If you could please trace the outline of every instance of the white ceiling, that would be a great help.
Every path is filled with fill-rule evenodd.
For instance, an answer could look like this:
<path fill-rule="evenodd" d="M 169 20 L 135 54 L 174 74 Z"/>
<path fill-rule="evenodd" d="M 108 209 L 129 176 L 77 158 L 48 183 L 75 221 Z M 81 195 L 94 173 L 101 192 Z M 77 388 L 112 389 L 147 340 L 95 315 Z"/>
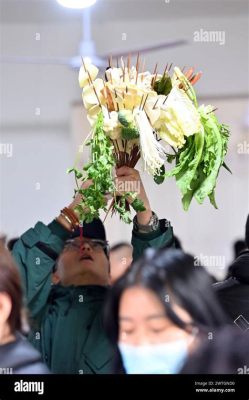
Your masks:
<path fill-rule="evenodd" d="M 219 17 L 245 15 L 248 11 L 248 0 L 100 0 L 92 7 L 94 20 L 100 22 L 110 21 L 114 18 L 119 20 L 128 19 L 175 19 L 202 16 Z M 76 21 L 80 19 L 80 12 L 77 10 L 69 10 L 62 7 L 54 0 L 0 0 L 0 21 L 3 23 L 23 23 Z"/>

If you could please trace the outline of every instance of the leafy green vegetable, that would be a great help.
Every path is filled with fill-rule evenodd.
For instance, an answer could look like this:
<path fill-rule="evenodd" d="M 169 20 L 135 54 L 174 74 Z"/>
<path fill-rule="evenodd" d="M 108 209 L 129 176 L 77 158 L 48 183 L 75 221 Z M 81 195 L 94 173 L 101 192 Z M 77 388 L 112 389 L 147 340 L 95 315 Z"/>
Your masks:
<path fill-rule="evenodd" d="M 131 204 L 131 205 L 135 211 L 144 211 L 147 209 L 144 206 L 143 202 L 142 201 L 142 200 L 136 198 Z"/>
<path fill-rule="evenodd" d="M 133 124 L 133 118 L 132 114 L 130 110 L 122 110 L 118 112 L 118 119 L 121 124 L 125 127 L 128 127 L 132 122 Z"/>
<path fill-rule="evenodd" d="M 154 179 L 155 183 L 160 184 L 164 182 L 165 178 L 165 167 L 163 164 L 160 169 L 160 173 L 156 175 L 154 175 Z"/>
<path fill-rule="evenodd" d="M 114 203 L 114 208 L 119 214 L 122 221 L 129 224 L 129 223 L 133 222 L 132 221 L 130 217 L 130 212 L 127 208 L 126 196 L 125 195 L 121 195 L 123 196 L 120 196 L 119 201 Z"/>
<path fill-rule="evenodd" d="M 119 121 L 122 125 L 121 133 L 122 135 L 122 139 L 128 140 L 135 139 L 139 137 L 139 131 L 136 124 L 135 123 L 131 110 L 120 110 L 118 114 L 118 119 Z"/>
<path fill-rule="evenodd" d="M 122 139 L 128 140 L 135 139 L 139 137 L 139 129 L 138 131 L 137 127 L 122 127 L 121 131 L 122 137 Z"/>
<path fill-rule="evenodd" d="M 106 211 L 106 204 L 105 193 L 113 193 L 115 188 L 112 176 L 112 169 L 115 164 L 115 161 L 113 153 L 113 147 L 111 144 L 110 140 L 106 135 L 103 129 L 103 114 L 99 113 L 91 141 L 91 160 L 88 164 L 84 166 L 83 171 L 85 175 L 75 168 L 70 169 L 69 172 L 74 172 L 77 179 L 82 178 L 82 182 L 92 178 L 93 184 L 85 189 L 79 189 L 75 191 L 75 195 L 78 193 L 82 195 L 82 201 L 76 208 L 80 216 L 80 220 L 89 223 L 94 219 L 99 217 L 99 211 L 102 209 Z"/>
<path fill-rule="evenodd" d="M 224 159 L 227 152 L 227 147 L 229 135 L 229 131 L 227 126 L 219 124 L 218 120 L 212 111 L 210 113 L 210 107 L 201 106 L 198 110 L 200 114 L 202 126 L 202 130 L 198 133 L 187 138 L 185 145 L 178 152 L 176 159 L 176 166 L 170 171 L 166 173 L 166 176 L 175 176 L 177 184 L 182 194 L 182 201 L 184 210 L 188 210 L 190 204 L 193 197 L 201 204 L 207 196 L 212 204 L 217 209 L 215 197 L 215 188 L 218 175 L 221 166 L 228 168 L 224 163 Z"/>
<path fill-rule="evenodd" d="M 172 88 L 172 84 L 171 79 L 167 74 L 165 74 L 158 80 L 156 80 L 153 86 L 153 88 L 157 93 L 158 94 L 166 95 L 167 96 L 170 92 Z"/>

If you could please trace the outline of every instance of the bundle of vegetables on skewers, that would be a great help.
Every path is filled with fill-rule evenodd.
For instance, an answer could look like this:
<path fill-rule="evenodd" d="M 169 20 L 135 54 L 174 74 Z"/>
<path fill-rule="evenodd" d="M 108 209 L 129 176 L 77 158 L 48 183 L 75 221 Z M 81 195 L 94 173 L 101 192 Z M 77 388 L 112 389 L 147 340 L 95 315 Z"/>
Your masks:
<path fill-rule="evenodd" d="M 138 54 L 136 66 L 131 66 L 130 56 L 125 63 L 121 57 L 120 66 L 113 67 L 111 60 L 103 78 L 98 78 L 98 70 L 96 66 L 83 60 L 79 73 L 79 83 L 82 90 L 83 102 L 91 128 L 90 134 L 85 145 L 90 147 L 90 161 L 80 170 L 77 165 L 67 171 L 74 172 L 77 183 L 76 193 L 82 194 L 82 202 L 76 207 L 82 220 L 88 222 L 99 216 L 100 210 L 117 212 L 124 222 L 131 223 L 129 202 L 136 211 L 144 210 L 143 204 L 136 197 L 136 192 L 117 193 L 114 177 L 114 169 L 122 166 L 135 167 L 140 158 L 145 171 L 151 174 L 157 184 L 161 184 L 167 177 L 174 177 L 182 195 L 183 209 L 187 210 L 194 197 L 201 205 L 207 196 L 216 209 L 215 192 L 216 182 L 221 165 L 229 170 L 224 161 L 227 150 L 229 135 L 228 127 L 218 122 L 212 106 L 198 105 L 193 85 L 200 79 L 201 73 L 195 74 L 192 67 L 185 72 L 179 68 L 166 65 L 163 74 L 157 73 L 157 66 L 152 74 L 147 71 L 140 70 L 140 62 Z M 80 183 L 90 179 L 94 182 L 86 189 L 81 189 Z M 113 198 L 111 206 L 107 209 L 105 196 L 109 192 Z M 175 166 L 170 170 L 167 165 L 175 162 Z"/>

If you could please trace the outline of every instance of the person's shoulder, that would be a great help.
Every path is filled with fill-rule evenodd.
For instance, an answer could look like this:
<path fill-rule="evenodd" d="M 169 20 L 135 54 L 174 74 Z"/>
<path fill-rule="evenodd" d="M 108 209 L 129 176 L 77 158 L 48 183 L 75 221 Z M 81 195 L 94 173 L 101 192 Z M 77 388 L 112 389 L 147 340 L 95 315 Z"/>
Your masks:
<path fill-rule="evenodd" d="M 214 290 L 217 291 L 217 292 L 226 290 L 238 285 L 239 283 L 239 282 L 236 278 L 232 277 L 229 277 L 229 278 L 223 281 L 215 283 L 212 285 Z"/>
<path fill-rule="evenodd" d="M 43 374 L 50 373 L 46 366 L 42 362 L 40 353 L 30 344 L 26 338 L 18 334 L 15 344 L 12 349 L 11 357 L 12 357 L 14 373 L 17 374 Z"/>
<path fill-rule="evenodd" d="M 45 364 L 44 364 L 40 361 L 41 362 L 37 361 L 31 364 L 23 365 L 19 367 L 15 368 L 14 373 L 17 374 L 31 375 L 35 374 L 40 375 L 50 374 L 51 373 L 48 369 Z"/>
<path fill-rule="evenodd" d="M 241 263 L 248 262 L 249 258 L 249 250 L 245 250 L 241 252 L 236 259 L 232 262 L 231 267 L 235 266 Z"/>

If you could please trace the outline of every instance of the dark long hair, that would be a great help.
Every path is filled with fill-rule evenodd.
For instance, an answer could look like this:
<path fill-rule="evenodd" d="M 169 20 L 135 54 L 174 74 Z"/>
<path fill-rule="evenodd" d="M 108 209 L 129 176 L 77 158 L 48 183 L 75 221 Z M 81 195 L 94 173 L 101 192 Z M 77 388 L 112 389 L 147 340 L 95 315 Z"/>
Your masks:
<path fill-rule="evenodd" d="M 194 258 L 180 250 L 172 249 L 162 249 L 160 250 L 148 249 L 140 260 L 134 263 L 128 272 L 121 278 L 117 282 L 112 288 L 106 300 L 104 311 L 104 323 L 107 334 L 112 343 L 116 346 L 118 342 L 119 332 L 119 306 L 122 295 L 127 288 L 137 286 L 143 287 L 151 290 L 158 298 L 163 305 L 165 310 L 165 314 L 175 324 L 183 329 L 189 329 L 185 322 L 180 319 L 173 310 L 172 303 L 176 303 L 186 310 L 192 318 L 192 328 L 196 327 L 202 332 L 208 332 L 223 326 L 228 321 L 222 310 L 215 293 L 212 288 L 212 282 L 210 277 L 204 268 L 200 266 L 196 266 Z M 114 364 L 117 371 L 117 365 L 120 360 L 118 352 L 116 353 L 119 360 Z"/>
<path fill-rule="evenodd" d="M 244 332 L 235 326 L 227 326 L 217 332 L 213 340 L 205 340 L 189 357 L 180 373 L 185 374 L 239 374 L 248 373 L 249 359 L 249 342 L 248 333 Z"/>
<path fill-rule="evenodd" d="M 245 234 L 245 241 L 248 248 L 249 248 L 249 214 L 248 214 L 246 223 Z"/>
<path fill-rule="evenodd" d="M 0 292 L 4 292 L 9 296 L 11 300 L 12 306 L 8 322 L 12 335 L 17 331 L 21 331 L 22 327 L 22 291 L 20 277 L 18 271 L 10 254 L 8 250 L 1 246 L 0 247 Z"/>

